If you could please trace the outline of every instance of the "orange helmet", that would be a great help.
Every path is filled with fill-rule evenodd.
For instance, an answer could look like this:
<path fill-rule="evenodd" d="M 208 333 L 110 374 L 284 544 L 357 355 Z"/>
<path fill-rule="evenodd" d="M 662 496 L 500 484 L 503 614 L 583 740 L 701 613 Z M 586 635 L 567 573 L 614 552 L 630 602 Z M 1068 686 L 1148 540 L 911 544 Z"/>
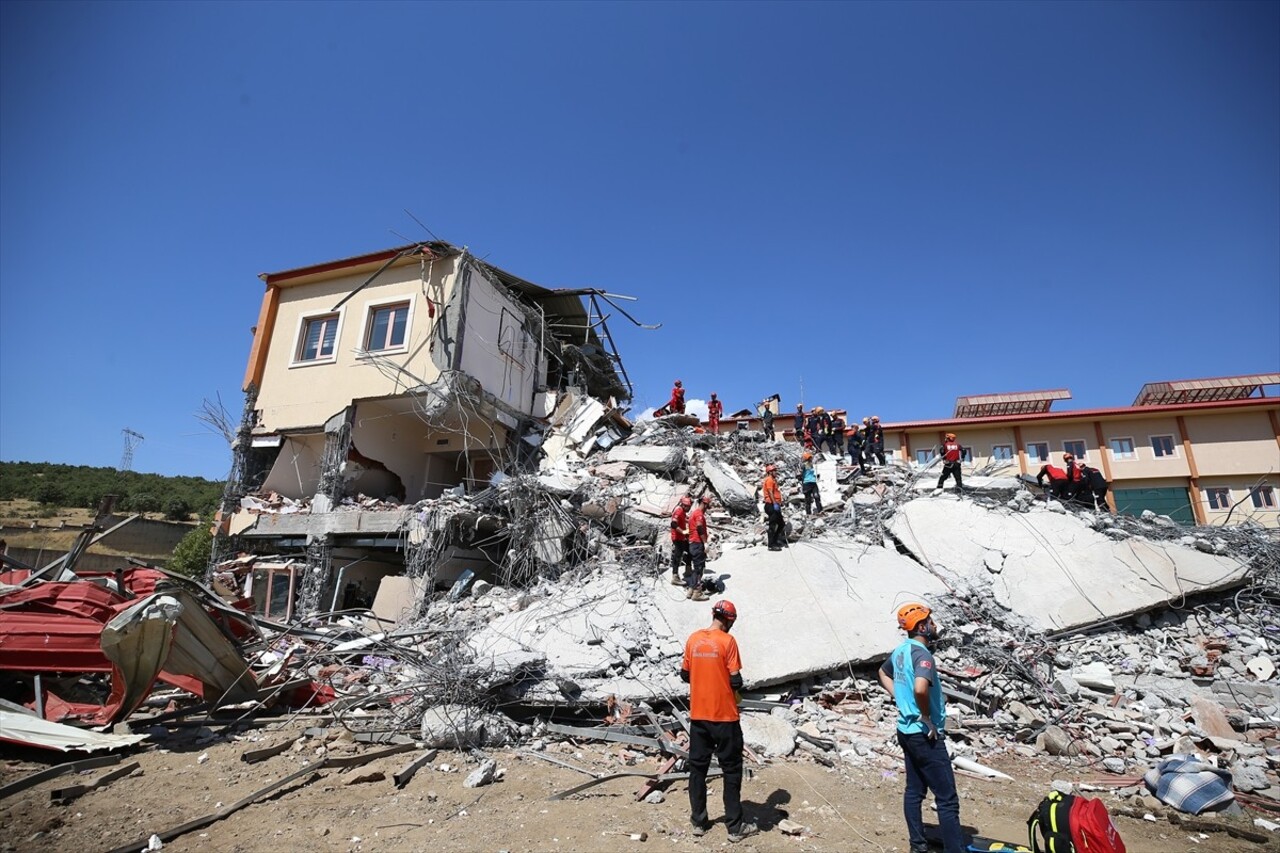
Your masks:
<path fill-rule="evenodd" d="M 813 459 L 813 453 L 809 452 L 805 452 L 803 455 L 803 459 L 806 461 Z"/>
<path fill-rule="evenodd" d="M 931 610 L 924 604 L 913 602 L 903 606 L 898 610 L 897 617 L 898 623 L 901 628 L 912 633 L 919 625 L 931 616 Z"/>
<path fill-rule="evenodd" d="M 765 466 L 766 473 L 772 473 L 776 472 L 777 468 L 776 464 L 770 463 Z"/>
<path fill-rule="evenodd" d="M 944 437 L 947 440 L 956 440 L 956 434 L 948 432 Z"/>
<path fill-rule="evenodd" d="M 714 617 L 722 619 L 731 625 L 737 619 L 737 613 L 735 605 L 730 600 L 721 600 L 713 605 L 712 611 Z"/>

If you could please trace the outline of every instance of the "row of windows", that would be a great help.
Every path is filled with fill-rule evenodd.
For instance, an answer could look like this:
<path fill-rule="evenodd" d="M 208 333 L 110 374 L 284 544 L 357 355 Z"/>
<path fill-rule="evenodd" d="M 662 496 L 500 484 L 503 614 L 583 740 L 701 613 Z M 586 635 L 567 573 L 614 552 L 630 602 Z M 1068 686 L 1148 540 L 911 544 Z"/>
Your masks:
<path fill-rule="evenodd" d="M 1218 510 L 1229 510 L 1233 505 L 1232 490 L 1227 487 L 1212 487 L 1204 489 L 1205 499 L 1211 509 Z M 1253 507 L 1257 509 L 1273 509 L 1277 506 L 1274 488 L 1270 486 L 1257 486 L 1249 489 L 1249 495 Z"/>
<path fill-rule="evenodd" d="M 1133 439 L 1129 437 L 1110 439 L 1109 444 L 1114 460 L 1134 460 L 1138 458 Z M 1176 454 L 1173 436 L 1169 435 L 1150 436 L 1153 455 L 1157 458 L 1174 458 Z M 1050 459 L 1050 448 L 1048 442 L 1033 442 L 1025 445 L 1029 463 L 1044 464 Z M 1088 461 L 1088 452 L 1085 440 L 1067 440 L 1062 442 L 1062 452 L 1071 454 L 1079 461 Z M 1012 461 L 1015 456 L 1012 444 L 998 444 L 992 446 L 991 459 L 995 461 Z M 932 450 L 917 450 L 916 461 L 925 465 L 933 455 Z M 972 449 L 966 446 L 963 450 L 964 461 L 972 461 Z"/>
<path fill-rule="evenodd" d="M 408 301 L 394 303 L 373 305 L 368 308 L 361 347 L 366 352 L 386 352 L 401 349 L 405 346 L 410 305 Z M 332 360 L 335 356 L 340 316 L 337 312 L 304 317 L 297 347 L 294 356 L 295 363 L 312 363 Z"/>

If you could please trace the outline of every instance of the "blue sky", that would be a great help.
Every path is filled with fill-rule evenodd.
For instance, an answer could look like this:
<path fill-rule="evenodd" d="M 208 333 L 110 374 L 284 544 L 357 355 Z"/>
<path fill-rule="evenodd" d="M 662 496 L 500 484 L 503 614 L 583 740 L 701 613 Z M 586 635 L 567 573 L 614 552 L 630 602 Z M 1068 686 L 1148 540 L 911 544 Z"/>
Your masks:
<path fill-rule="evenodd" d="M 599 287 L 640 298 L 628 309 L 658 332 L 610 322 L 636 389 L 635 412 L 661 403 L 678 376 L 696 399 L 716 390 L 730 412 L 769 395 L 894 419 L 948 416 L 956 395 L 1069 386 L 1074 407 L 1128 404 L 1145 381 L 1280 370 L 1280 3 L 858 3 L 92 4 L 3 2 L 0 16 L 0 459 L 118 465 L 124 426 L 145 434 L 134 469 L 222 478 L 230 452 L 193 417 L 215 393 L 234 411 L 263 286 L 255 275 L 388 247 L 426 236 L 402 210 L 409 208 L 438 235 L 546 287 Z"/>

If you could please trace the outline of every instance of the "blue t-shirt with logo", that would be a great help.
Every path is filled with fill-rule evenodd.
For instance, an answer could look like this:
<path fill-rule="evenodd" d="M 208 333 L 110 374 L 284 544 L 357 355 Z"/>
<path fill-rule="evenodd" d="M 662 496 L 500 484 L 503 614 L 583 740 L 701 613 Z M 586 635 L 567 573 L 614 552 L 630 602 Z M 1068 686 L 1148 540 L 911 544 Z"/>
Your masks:
<path fill-rule="evenodd" d="M 922 642 L 912 637 L 897 647 L 881 667 L 881 671 L 893 679 L 895 701 L 898 711 L 897 730 L 905 734 L 924 733 L 926 729 L 920 718 L 920 710 L 915 697 L 914 683 L 917 677 L 924 678 L 929 681 L 929 703 L 932 721 L 939 730 L 943 729 L 945 722 L 945 711 L 941 686 L 932 654 Z"/>

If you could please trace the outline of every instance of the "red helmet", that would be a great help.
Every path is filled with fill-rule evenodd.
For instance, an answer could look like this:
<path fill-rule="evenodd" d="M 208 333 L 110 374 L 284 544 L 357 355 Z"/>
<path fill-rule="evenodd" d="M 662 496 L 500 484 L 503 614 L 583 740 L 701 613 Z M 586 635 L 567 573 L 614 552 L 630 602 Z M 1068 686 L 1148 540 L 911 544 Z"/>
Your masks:
<path fill-rule="evenodd" d="M 714 617 L 722 619 L 730 624 L 736 621 L 737 615 L 736 607 L 731 601 L 725 600 L 721 600 L 713 605 L 712 611 Z"/>
<path fill-rule="evenodd" d="M 765 466 L 766 473 L 772 473 L 776 472 L 777 468 L 776 464 L 770 463 Z"/>
<path fill-rule="evenodd" d="M 705 494 L 701 496 L 700 501 L 704 506 L 711 506 L 713 502 L 713 497 L 709 494 Z"/>
<path fill-rule="evenodd" d="M 679 503 L 680 506 L 687 508 L 691 507 L 693 503 L 692 499 L 687 495 L 680 498 Z"/>
<path fill-rule="evenodd" d="M 901 607 L 898 611 L 897 618 L 899 626 L 910 633 L 931 616 L 931 610 L 926 605 L 919 603 L 910 603 Z"/>

